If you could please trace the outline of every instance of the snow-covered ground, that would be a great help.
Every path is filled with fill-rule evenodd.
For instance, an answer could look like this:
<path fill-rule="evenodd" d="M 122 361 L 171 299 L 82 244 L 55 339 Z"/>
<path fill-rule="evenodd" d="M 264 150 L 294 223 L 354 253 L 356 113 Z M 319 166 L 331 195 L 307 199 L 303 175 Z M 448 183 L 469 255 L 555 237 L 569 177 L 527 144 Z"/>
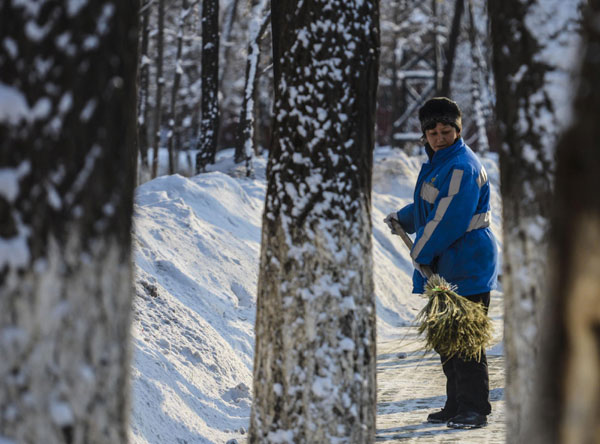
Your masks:
<path fill-rule="evenodd" d="M 221 151 L 210 172 L 189 178 L 178 175 L 160 177 L 137 187 L 135 210 L 135 256 L 136 268 L 133 340 L 134 347 L 131 443 L 225 443 L 231 440 L 244 441 L 250 411 L 257 276 L 259 263 L 260 231 L 265 185 L 266 158 L 256 159 L 256 178 L 245 178 L 243 170 L 232 163 L 233 150 Z M 425 300 L 411 293 L 412 264 L 408 252 L 398 237 L 392 235 L 382 221 L 387 214 L 411 201 L 413 189 L 423 157 L 411 157 L 398 150 L 381 147 L 376 150 L 373 177 L 373 226 L 378 342 L 389 344 L 401 339 Z M 493 186 L 492 202 L 494 213 L 492 228 L 501 241 L 497 159 L 491 155 L 483 160 Z M 502 345 L 498 342 L 491 353 L 502 354 Z"/>

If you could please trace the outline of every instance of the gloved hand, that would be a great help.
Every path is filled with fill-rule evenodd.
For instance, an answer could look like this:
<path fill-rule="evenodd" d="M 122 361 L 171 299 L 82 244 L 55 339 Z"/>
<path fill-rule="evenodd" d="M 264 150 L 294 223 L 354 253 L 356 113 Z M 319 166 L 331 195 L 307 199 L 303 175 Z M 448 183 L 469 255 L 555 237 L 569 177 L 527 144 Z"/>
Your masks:
<path fill-rule="evenodd" d="M 397 234 L 396 233 L 392 220 L 395 220 L 398 224 L 399 222 L 397 215 L 397 212 L 393 212 L 389 214 L 388 214 L 384 220 L 383 220 L 388 226 L 393 234 Z"/>

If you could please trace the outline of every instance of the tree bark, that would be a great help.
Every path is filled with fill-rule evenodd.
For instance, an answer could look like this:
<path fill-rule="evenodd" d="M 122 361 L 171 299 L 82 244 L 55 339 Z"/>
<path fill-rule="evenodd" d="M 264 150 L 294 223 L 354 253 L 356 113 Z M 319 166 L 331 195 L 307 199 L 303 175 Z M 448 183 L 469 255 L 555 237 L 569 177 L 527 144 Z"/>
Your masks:
<path fill-rule="evenodd" d="M 218 99 L 219 73 L 219 32 L 218 28 L 219 6 L 219 0 L 203 0 L 202 17 L 202 92 L 201 109 L 202 113 L 200 131 L 199 150 L 196 160 L 196 174 L 204 171 L 207 165 L 214 162 L 217 148 L 219 123 L 219 103 Z"/>
<path fill-rule="evenodd" d="M 260 48 L 261 60 L 258 65 L 263 67 L 259 72 L 257 90 L 261 92 L 256 95 L 257 104 L 255 108 L 256 112 L 254 140 L 254 145 L 255 155 L 259 155 L 270 146 L 271 142 L 272 125 L 273 115 L 274 86 L 272 76 L 272 46 L 271 27 L 268 26 L 260 42 Z"/>
<path fill-rule="evenodd" d="M 561 57 L 561 45 L 555 45 L 553 36 L 560 35 L 562 45 L 569 41 L 569 35 L 574 35 L 561 0 L 492 0 L 488 3 L 493 47 L 493 65 L 497 94 L 496 114 L 502 143 L 500 148 L 501 190 L 503 202 L 503 273 L 502 280 L 505 299 L 505 326 L 507 435 L 510 442 L 528 442 L 527 433 L 528 422 L 539 413 L 533 409 L 534 387 L 538 383 L 535 371 L 538 359 L 540 322 L 543 310 L 543 301 L 548 292 L 547 279 L 547 235 L 552 197 L 552 189 L 554 148 L 562 121 L 557 114 L 568 105 L 568 97 L 564 92 L 565 67 L 556 64 L 568 58 L 569 50 Z"/>
<path fill-rule="evenodd" d="M 165 0 L 158 0 L 157 25 L 157 45 L 156 68 L 156 90 L 153 129 L 153 147 L 152 170 L 152 177 L 155 178 L 158 172 L 159 154 L 159 147 L 161 139 L 162 111 L 162 100 L 164 81 L 163 74 L 164 30 Z"/>
<path fill-rule="evenodd" d="M 373 443 L 375 436 L 375 361 L 375 303 L 372 272 L 371 237 L 371 180 L 379 42 L 378 2 L 372 0 L 359 3 L 340 0 L 272 1 L 272 28 L 275 89 L 274 132 L 268 165 L 268 179 L 263 226 L 258 292 L 254 373 L 254 397 L 251 415 L 249 438 L 250 443 L 321 442 Z"/>
<path fill-rule="evenodd" d="M 592 0 L 583 8 L 583 45 L 578 52 L 581 58 L 581 66 L 576 89 L 571 127 L 563 134 L 557 146 L 557 166 L 550 248 L 552 285 L 546 314 L 544 318 L 540 365 L 538 371 L 542 385 L 536 397 L 538 415 L 530 434 L 533 443 L 600 443 L 600 354 L 600 276 L 597 272 L 600 268 L 600 202 L 597 191 L 597 179 L 600 168 L 600 151 L 597 147 L 599 132 L 597 117 L 600 113 L 600 93 L 596 84 L 600 61 L 597 56 L 597 49 L 600 44 L 600 30 L 596 24 L 600 13 L 600 1 Z"/>
<path fill-rule="evenodd" d="M 0 46 L 0 209 L 0 415 L 0 436 L 21 443 L 124 443 L 128 442 L 131 279 L 131 225 L 136 167 L 136 76 L 139 2 L 44 2 L 39 10 L 32 3 L 0 2 L 0 28 L 4 44 Z M 52 62 L 42 66 L 40 60 Z"/>

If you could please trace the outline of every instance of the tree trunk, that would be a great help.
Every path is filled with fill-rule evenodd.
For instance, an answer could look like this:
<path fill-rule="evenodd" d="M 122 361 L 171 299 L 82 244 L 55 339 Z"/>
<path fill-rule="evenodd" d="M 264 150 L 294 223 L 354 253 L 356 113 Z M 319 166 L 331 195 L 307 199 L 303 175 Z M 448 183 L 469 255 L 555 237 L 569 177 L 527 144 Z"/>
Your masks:
<path fill-rule="evenodd" d="M 274 88 L 272 76 L 272 49 L 271 27 L 267 26 L 265 33 L 260 41 L 260 55 L 259 66 L 263 66 L 259 72 L 260 76 L 256 76 L 258 84 L 256 89 L 258 92 L 256 95 L 257 105 L 255 108 L 256 111 L 254 143 L 255 155 L 260 155 L 266 148 L 270 147 L 271 141 L 272 126 L 273 114 L 272 116 L 273 106 Z"/>
<path fill-rule="evenodd" d="M 200 131 L 199 150 L 196 160 L 196 173 L 203 172 L 209 163 L 214 163 L 217 147 L 219 120 L 218 82 L 219 74 L 219 33 L 218 28 L 219 0 L 204 0 L 202 11 L 202 92 L 201 109 L 202 113 Z"/>
<path fill-rule="evenodd" d="M 533 390 L 537 380 L 535 370 L 538 354 L 540 322 L 543 297 L 548 293 L 547 278 L 547 232 L 549 224 L 554 148 L 563 120 L 557 114 L 568 106 L 568 99 L 564 86 L 565 70 L 570 66 L 557 66 L 568 59 L 568 50 L 561 57 L 561 46 L 569 43 L 569 36 L 574 34 L 565 15 L 569 8 L 561 8 L 562 0 L 491 0 L 488 5 L 491 22 L 494 73 L 497 90 L 496 114 L 499 123 L 501 182 L 501 191 L 503 202 L 503 273 L 502 280 L 505 299 L 505 326 L 507 433 L 510 442 L 527 442 L 525 418 L 532 418 L 538 413 L 532 408 Z M 556 35 L 562 35 L 559 45 L 555 40 Z"/>
<path fill-rule="evenodd" d="M 0 436 L 19 443 L 124 443 L 128 442 L 131 279 L 131 224 L 136 167 L 136 78 L 139 2 L 46 2 L 41 9 L 12 2 L 0 2 L 0 27 L 4 44 L 0 46 L 0 89 L 3 103 L 0 110 L 0 360 Z M 40 66 L 40 60 L 52 61 L 51 65 Z"/>
<path fill-rule="evenodd" d="M 179 139 L 175 134 L 181 132 L 181 121 L 180 116 L 177 112 L 177 99 L 181 78 L 183 73 L 182 62 L 183 40 L 185 29 L 185 21 L 190 12 L 188 0 L 182 0 L 181 12 L 179 18 L 178 25 L 177 44 L 175 70 L 171 96 L 171 106 L 169 122 L 169 130 L 167 138 L 168 153 L 169 159 L 169 174 L 174 174 L 176 171 L 175 152 L 174 142 Z M 181 149 L 177 144 L 177 150 Z"/>
<path fill-rule="evenodd" d="M 258 144 L 260 125 L 258 121 L 260 111 L 259 88 L 260 74 L 259 70 L 261 62 L 262 53 L 260 48 L 260 44 L 265 32 L 268 27 L 270 20 L 270 10 L 264 17 L 262 24 L 260 26 L 259 35 L 256 42 L 255 51 L 257 51 L 256 60 L 256 65 L 253 69 L 254 73 L 249 80 L 252 80 L 251 103 L 247 103 L 246 107 L 249 112 L 246 116 L 251 118 L 250 126 L 246 128 L 250 131 L 243 132 L 244 140 L 246 176 L 250 177 L 254 175 L 253 164 L 253 160 L 260 150 Z"/>
<path fill-rule="evenodd" d="M 158 172 L 159 154 L 159 147 L 161 139 L 162 111 L 162 98 L 164 81 L 163 74 L 163 59 L 164 41 L 164 6 L 165 0 L 158 0 L 158 7 L 157 18 L 158 22 L 157 43 L 156 74 L 156 94 L 154 114 L 153 135 L 153 148 L 152 171 L 152 177 L 155 178 Z"/>
<path fill-rule="evenodd" d="M 267 11 L 268 4 L 268 0 L 262 0 L 254 6 L 252 13 L 253 17 L 250 26 L 248 50 L 248 55 L 246 67 L 245 85 L 243 93 L 243 100 L 239 123 L 239 131 L 235 154 L 235 159 L 236 163 L 246 161 L 247 175 L 252 175 L 252 159 L 254 152 L 253 148 L 254 138 L 254 115 L 256 107 L 257 87 L 259 77 L 258 71 L 260 56 L 260 40 L 268 25 L 271 13 Z"/>
<path fill-rule="evenodd" d="M 600 268 L 600 201 L 597 190 L 597 179 L 600 168 L 600 151 L 597 147 L 599 132 L 597 117 L 600 113 L 600 91 L 596 85 L 600 61 L 597 56 L 600 43 L 600 30 L 596 24 L 600 13 L 600 1 L 592 0 L 584 7 L 583 44 L 579 51 L 582 61 L 576 90 L 571 128 L 561 137 L 557 147 L 557 166 L 550 248 L 552 285 L 546 315 L 543 321 L 543 338 L 539 371 L 541 386 L 535 407 L 538 414 L 529 436 L 532 443 L 600 443 L 600 354 L 600 276 L 597 272 Z"/>
<path fill-rule="evenodd" d="M 138 98 L 138 138 L 142 168 L 148 168 L 148 149 L 149 145 L 148 134 L 149 106 L 149 70 L 150 60 L 148 56 L 149 40 L 149 21 L 151 9 L 151 0 L 148 0 L 144 5 L 140 11 L 142 15 L 141 32 L 141 51 L 139 64 L 140 68 L 139 78 L 140 78 Z"/>
<path fill-rule="evenodd" d="M 376 405 L 375 400 L 375 302 L 372 272 L 371 237 L 371 179 L 379 44 L 378 2 L 371 0 L 359 3 L 342 0 L 280 0 L 271 2 L 275 91 L 274 132 L 268 166 L 268 179 L 263 226 L 258 292 L 254 373 L 254 397 L 250 422 L 249 443 L 345 442 L 362 444 L 374 442 Z"/>
<path fill-rule="evenodd" d="M 449 97 L 451 93 L 451 83 L 454 65 L 455 55 L 461 28 L 461 21 L 464 10 L 464 0 L 455 0 L 455 9 L 450 33 L 447 47 L 445 53 L 446 62 L 444 67 L 441 88 L 438 95 L 440 96 Z"/>

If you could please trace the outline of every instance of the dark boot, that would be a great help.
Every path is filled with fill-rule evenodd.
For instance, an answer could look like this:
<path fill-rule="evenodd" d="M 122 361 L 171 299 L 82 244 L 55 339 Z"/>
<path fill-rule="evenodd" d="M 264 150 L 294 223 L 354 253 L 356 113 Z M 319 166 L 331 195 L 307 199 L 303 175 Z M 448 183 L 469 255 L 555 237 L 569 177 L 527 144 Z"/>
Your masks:
<path fill-rule="evenodd" d="M 437 412 L 429 414 L 427 418 L 427 422 L 432 423 L 445 423 L 456 415 L 456 411 L 444 408 Z"/>
<path fill-rule="evenodd" d="M 483 427 L 487 425 L 487 416 L 471 411 L 465 411 L 467 412 L 460 413 L 455 416 L 448 421 L 448 427 L 458 429 L 468 429 L 479 428 Z"/>

